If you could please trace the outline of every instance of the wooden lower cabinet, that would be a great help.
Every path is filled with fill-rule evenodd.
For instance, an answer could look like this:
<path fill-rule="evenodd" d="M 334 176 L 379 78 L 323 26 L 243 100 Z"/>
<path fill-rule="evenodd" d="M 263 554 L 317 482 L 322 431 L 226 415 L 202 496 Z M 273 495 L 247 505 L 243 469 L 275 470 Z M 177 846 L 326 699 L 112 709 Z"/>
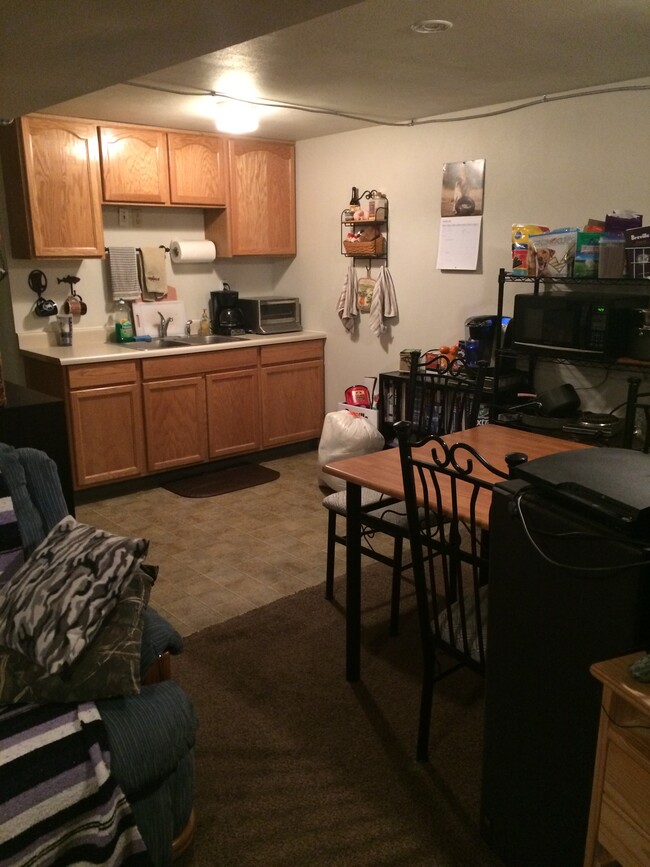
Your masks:
<path fill-rule="evenodd" d="M 261 395 L 263 411 L 263 428 L 262 447 L 271 447 L 320 437 L 324 415 L 324 394 L 323 341 L 306 341 L 302 343 L 283 344 L 261 348 Z"/>
<path fill-rule="evenodd" d="M 268 448 L 319 438 L 324 416 L 324 340 L 309 341 L 132 360 L 81 364 L 62 367 L 55 362 L 25 358 L 27 386 L 65 400 L 75 490 L 138 477 L 239 454 L 250 454 Z"/>
<path fill-rule="evenodd" d="M 141 476 L 145 471 L 145 456 L 139 365 L 131 360 L 92 364 L 82 364 L 62 367 L 55 363 L 26 358 L 24 364 L 27 386 L 65 400 L 69 437 L 74 489 L 115 482 Z"/>
<path fill-rule="evenodd" d="M 175 467 L 203 462 L 207 459 L 207 429 L 205 380 L 203 375 L 143 383 L 143 398 L 147 451 L 147 469 L 153 472 L 162 471 Z"/>
<path fill-rule="evenodd" d="M 230 455 L 256 451 L 260 449 L 261 441 L 259 378 L 257 368 L 252 369 L 220 372 L 206 375 L 206 384 L 208 420 L 208 452 L 210 458 L 218 458 Z"/>
<path fill-rule="evenodd" d="M 140 476 L 144 470 L 144 438 L 139 385 L 126 384 L 71 391 L 69 397 L 69 411 L 74 447 L 72 457 L 76 487 L 107 483 Z"/>

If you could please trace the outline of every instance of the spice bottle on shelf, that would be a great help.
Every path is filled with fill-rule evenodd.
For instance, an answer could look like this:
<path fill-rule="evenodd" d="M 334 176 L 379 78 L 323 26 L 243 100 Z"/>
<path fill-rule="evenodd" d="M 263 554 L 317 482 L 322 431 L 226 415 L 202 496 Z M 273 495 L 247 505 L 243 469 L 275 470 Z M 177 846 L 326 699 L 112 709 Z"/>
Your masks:
<path fill-rule="evenodd" d="M 356 212 L 360 210 L 360 205 L 358 188 L 354 187 L 353 186 L 349 205 L 348 209 L 351 213 L 353 219 Z"/>

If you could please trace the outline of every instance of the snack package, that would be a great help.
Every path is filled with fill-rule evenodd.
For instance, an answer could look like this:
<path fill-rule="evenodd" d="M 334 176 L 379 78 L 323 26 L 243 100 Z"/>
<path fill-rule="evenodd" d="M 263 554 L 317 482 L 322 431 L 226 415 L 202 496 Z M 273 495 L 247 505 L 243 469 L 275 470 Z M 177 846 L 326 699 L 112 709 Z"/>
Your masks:
<path fill-rule="evenodd" d="M 512 267 L 511 274 L 518 276 L 535 276 L 534 260 L 529 255 L 529 236 L 543 233 L 549 231 L 548 227 L 534 225 L 512 224 Z"/>
<path fill-rule="evenodd" d="M 528 237 L 531 248 L 529 252 L 529 268 L 531 256 L 534 267 L 534 275 L 540 277 L 571 277 L 573 273 L 573 267 L 575 256 L 578 232 L 578 228 L 565 228 Z"/>
<path fill-rule="evenodd" d="M 581 231 L 577 233 L 576 247 L 573 272 L 573 277 L 598 277 L 599 255 L 599 249 L 600 241 L 603 236 L 603 232 Z"/>

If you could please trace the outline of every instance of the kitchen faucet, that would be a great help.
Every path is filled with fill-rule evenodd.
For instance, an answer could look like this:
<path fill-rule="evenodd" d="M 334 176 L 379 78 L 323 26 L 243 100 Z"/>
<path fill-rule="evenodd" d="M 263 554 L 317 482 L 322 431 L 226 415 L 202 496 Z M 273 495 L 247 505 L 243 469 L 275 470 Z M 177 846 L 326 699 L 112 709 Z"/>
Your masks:
<path fill-rule="evenodd" d="M 158 313 L 160 320 L 159 329 L 160 333 L 160 337 L 163 338 L 167 337 L 167 333 L 169 325 L 173 321 L 173 317 L 165 318 L 163 314 L 159 310 Z"/>

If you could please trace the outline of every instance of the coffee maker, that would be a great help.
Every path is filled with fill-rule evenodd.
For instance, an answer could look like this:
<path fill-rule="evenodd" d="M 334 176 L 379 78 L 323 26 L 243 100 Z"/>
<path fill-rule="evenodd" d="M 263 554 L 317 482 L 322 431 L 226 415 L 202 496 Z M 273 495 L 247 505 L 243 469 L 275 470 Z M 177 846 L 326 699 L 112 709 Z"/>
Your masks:
<path fill-rule="evenodd" d="M 490 368 L 495 366 L 496 335 L 498 319 L 497 315 L 482 315 L 468 318 L 465 323 L 467 339 L 473 339 L 478 341 L 477 361 L 487 361 Z M 500 347 L 504 348 L 508 343 L 506 333 L 511 317 L 504 316 L 501 320 L 501 334 Z"/>
<path fill-rule="evenodd" d="M 223 283 L 223 290 L 211 291 L 210 296 L 210 315 L 213 334 L 236 335 L 245 333 L 243 313 L 238 305 L 238 292 L 230 289 L 229 284 Z"/>

